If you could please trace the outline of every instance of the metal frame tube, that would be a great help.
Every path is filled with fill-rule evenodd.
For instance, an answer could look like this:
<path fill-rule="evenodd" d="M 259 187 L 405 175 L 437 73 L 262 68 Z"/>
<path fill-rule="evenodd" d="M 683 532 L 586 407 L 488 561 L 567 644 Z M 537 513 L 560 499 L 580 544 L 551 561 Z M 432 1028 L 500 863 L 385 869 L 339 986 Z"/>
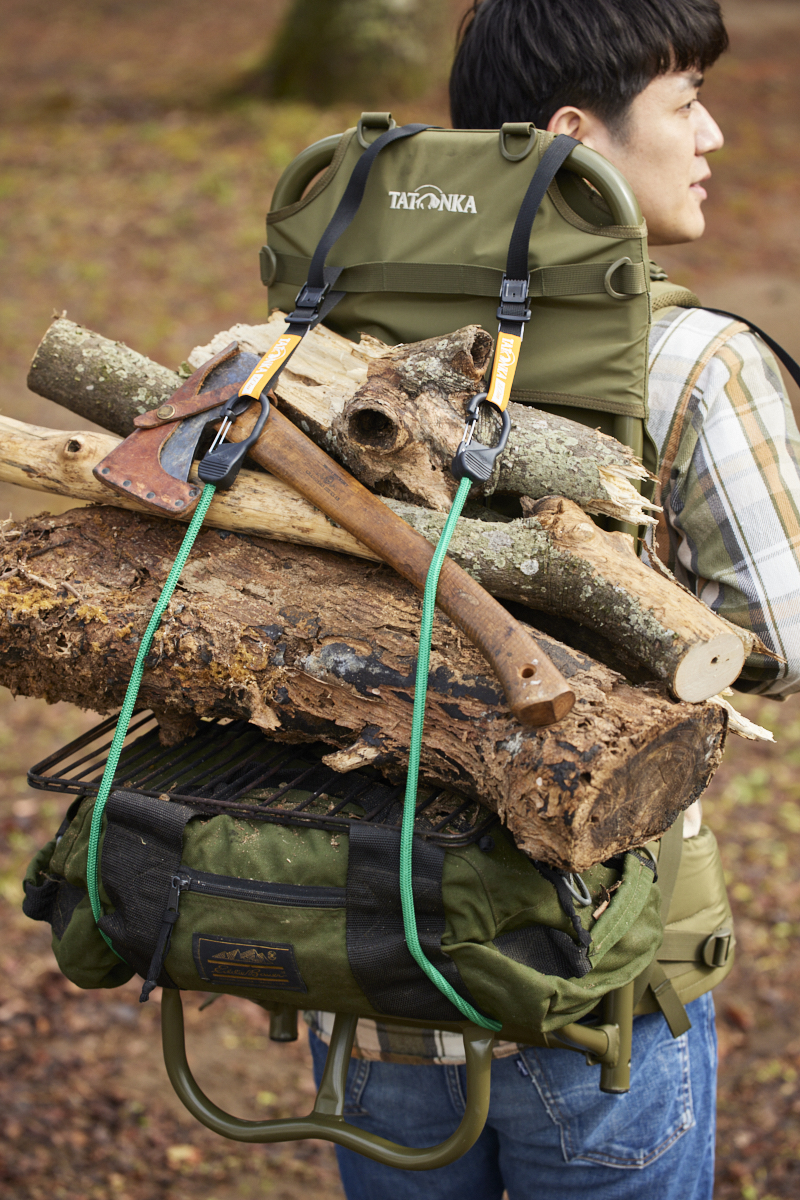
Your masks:
<path fill-rule="evenodd" d="M 384 1164 L 408 1170 L 428 1170 L 452 1163 L 473 1145 L 483 1130 L 489 1106 L 493 1034 L 470 1023 L 463 1024 L 467 1077 L 467 1100 L 464 1117 L 453 1134 L 436 1146 L 420 1148 L 406 1147 L 359 1129 L 345 1121 L 343 1115 L 348 1070 L 358 1016 L 337 1013 L 323 1076 L 312 1112 L 307 1117 L 252 1121 L 235 1117 L 223 1111 L 206 1096 L 195 1081 L 187 1062 L 181 994 L 178 989 L 164 989 L 162 995 L 162 1038 L 165 1064 L 170 1081 L 185 1107 L 203 1124 L 224 1137 L 250 1143 L 287 1141 L 314 1138 L 331 1141 Z"/>

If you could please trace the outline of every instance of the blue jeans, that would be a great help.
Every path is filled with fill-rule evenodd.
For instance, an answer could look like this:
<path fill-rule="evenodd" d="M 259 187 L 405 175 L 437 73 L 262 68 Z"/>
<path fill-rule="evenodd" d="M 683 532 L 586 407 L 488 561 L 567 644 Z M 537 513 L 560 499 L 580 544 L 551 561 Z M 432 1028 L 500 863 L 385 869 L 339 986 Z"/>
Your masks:
<path fill-rule="evenodd" d="M 623 1096 L 599 1092 L 599 1067 L 588 1067 L 582 1055 L 570 1051 L 529 1048 L 493 1063 L 489 1116 L 483 1132 L 470 1151 L 448 1167 L 418 1173 L 384 1166 L 337 1146 L 337 1154 L 346 1200 L 500 1200 L 505 1188 L 510 1200 L 640 1200 L 643 1195 L 659 1200 L 711 1200 L 713 1188 L 716 1082 L 716 1037 L 713 1003 L 709 993 L 687 1006 L 693 1029 L 674 1040 L 660 1013 L 634 1019 L 631 1092 Z M 465 1067 L 352 1061 L 348 1075 L 347 1120 L 401 1144 L 424 1146 L 439 1143 L 453 1132 L 464 1111 Z M 313 1033 L 309 1036 L 318 1084 L 328 1050 Z"/>

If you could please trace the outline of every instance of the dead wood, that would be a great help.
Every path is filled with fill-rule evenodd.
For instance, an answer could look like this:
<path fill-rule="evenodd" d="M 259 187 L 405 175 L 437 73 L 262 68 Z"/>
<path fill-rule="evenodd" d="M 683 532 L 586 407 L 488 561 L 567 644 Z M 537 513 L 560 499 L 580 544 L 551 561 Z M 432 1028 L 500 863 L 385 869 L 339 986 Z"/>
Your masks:
<path fill-rule="evenodd" d="M 386 567 L 290 545 L 205 528 L 201 534 L 152 648 L 140 700 L 172 724 L 208 714 L 247 718 L 284 740 L 322 739 L 340 752 L 338 766 L 371 760 L 392 778 L 402 779 L 407 763 L 420 602 L 418 593 Z M 526 730 L 509 713 L 499 686 L 480 655 L 441 614 L 435 621 L 428 714 L 422 764 L 422 777 L 480 799 L 499 812 L 524 850 L 557 866 L 579 870 L 659 834 L 700 794 L 720 760 L 726 716 L 716 704 L 690 705 L 671 701 L 659 685 L 632 686 L 622 676 L 542 635 L 541 642 L 578 695 L 574 710 L 553 729 Z M 183 530 L 180 524 L 110 508 L 85 509 L 20 524 L 18 537 L 4 547 L 0 579 L 0 682 L 17 692 L 106 711 L 120 705 L 147 618 L 177 552 Z M 26 574 L 28 561 L 35 561 L 35 579 Z"/>
<path fill-rule="evenodd" d="M 462 434 L 465 403 L 479 388 L 492 346 L 490 335 L 473 325 L 442 338 L 390 349 L 368 336 L 356 345 L 320 325 L 307 336 L 276 386 L 283 412 L 373 491 L 436 509 L 448 508 L 456 487 L 448 467 Z M 631 482 L 648 476 L 629 449 L 607 436 L 574 422 L 517 403 L 508 407 L 513 427 L 508 449 L 487 488 L 535 498 L 556 494 L 571 499 L 589 512 L 604 513 L 636 525 L 653 521 Z M 159 405 L 181 383 L 177 374 L 110 340 L 60 317 L 54 320 L 34 356 L 28 378 L 29 389 L 118 434 L 128 435 L 138 414 Z M 196 367 L 235 338 L 242 348 L 264 353 L 284 329 L 283 317 L 277 313 L 262 326 L 237 325 L 191 353 L 188 361 Z"/>
<path fill-rule="evenodd" d="M 481 389 L 494 342 L 479 326 L 467 326 L 447 336 L 389 348 L 369 337 L 356 347 L 326 330 L 325 352 L 321 343 L 300 362 L 303 346 L 276 388 L 287 415 L 340 460 L 362 483 L 383 495 L 444 511 L 450 507 L 457 485 L 448 468 L 463 433 L 465 404 Z M 635 525 L 655 523 L 650 506 L 631 483 L 649 477 L 630 449 L 596 430 L 526 405 L 512 403 L 508 409 L 513 431 L 492 479 L 480 491 L 540 497 L 555 494 L 573 500 L 587 512 L 608 515 Z M 192 351 L 188 362 L 197 367 L 234 339 L 254 352 L 265 353 L 283 330 L 283 314 L 277 313 L 263 326 L 238 325 Z M 489 412 L 479 423 L 477 437 L 493 445 L 495 419 Z M 349 366 L 344 388 L 341 384 L 341 360 L 351 364 L 357 352 L 364 350 L 363 366 Z M 356 389 L 348 381 L 361 378 Z"/>
<path fill-rule="evenodd" d="M 642 669 L 667 683 L 678 698 L 694 701 L 712 697 L 739 675 L 745 655 L 757 647 L 751 635 L 731 628 L 694 597 L 637 559 L 626 536 L 604 533 L 572 502 L 552 499 L 531 504 L 529 518 L 511 521 L 460 520 L 448 554 L 491 594 L 579 622 L 614 643 L 617 665 Z M 0 416 L 0 480 L 100 503 L 109 502 L 141 512 L 141 505 L 123 494 L 112 493 L 94 478 L 91 468 L 119 442 L 114 436 L 85 431 L 69 433 L 43 429 Z M 376 560 L 374 553 L 281 481 L 252 471 L 243 471 L 232 491 L 215 496 L 206 520 L 213 527 L 263 535 Z M 438 540 L 445 515 L 397 501 L 383 501 L 433 544 Z"/>

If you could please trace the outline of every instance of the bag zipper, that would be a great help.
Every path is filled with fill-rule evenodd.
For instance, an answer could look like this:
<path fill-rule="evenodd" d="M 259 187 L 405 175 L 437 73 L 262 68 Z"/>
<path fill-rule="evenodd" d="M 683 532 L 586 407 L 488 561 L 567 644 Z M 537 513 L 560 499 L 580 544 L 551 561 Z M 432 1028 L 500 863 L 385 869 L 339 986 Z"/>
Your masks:
<path fill-rule="evenodd" d="M 139 999 L 141 1004 L 147 1001 L 151 993 L 158 984 L 158 979 L 171 942 L 172 929 L 178 918 L 181 892 L 190 886 L 190 877 L 184 873 L 177 873 L 172 876 L 167 908 L 162 919 L 162 923 L 148 971 Z"/>
<path fill-rule="evenodd" d="M 187 880 L 187 888 L 201 894 L 290 907 L 344 908 L 346 888 L 273 883 L 256 880 L 246 880 L 233 877 L 226 877 L 199 871 L 187 871 L 184 876 Z"/>
<path fill-rule="evenodd" d="M 182 870 L 172 876 L 169 897 L 154 951 L 140 997 L 140 1002 L 146 1002 L 156 986 L 169 950 L 173 928 L 178 919 L 181 893 L 189 890 L 206 895 L 288 907 L 344 908 L 346 889 L 342 887 L 326 887 L 279 884 L 256 880 L 247 880 L 221 876 L 205 872 Z"/>

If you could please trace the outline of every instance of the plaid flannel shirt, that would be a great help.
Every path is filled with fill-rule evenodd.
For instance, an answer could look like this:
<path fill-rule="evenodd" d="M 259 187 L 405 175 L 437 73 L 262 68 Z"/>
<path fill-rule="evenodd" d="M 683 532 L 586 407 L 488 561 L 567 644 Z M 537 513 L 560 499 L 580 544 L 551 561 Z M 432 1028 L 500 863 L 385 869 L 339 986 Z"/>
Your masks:
<path fill-rule="evenodd" d="M 669 545 L 669 565 L 678 578 L 716 612 L 734 623 L 752 630 L 783 662 L 757 653 L 748 658 L 736 687 L 780 698 L 800 689 L 800 436 L 774 360 L 767 348 L 744 324 L 705 310 L 670 308 L 653 324 L 650 341 L 650 389 L 648 430 L 658 450 L 661 467 L 661 496 Z M 460 1034 L 398 1026 L 362 1019 L 359 1023 L 353 1054 L 362 1059 L 414 1063 L 452 1064 L 465 1061 Z M 314 1033 L 329 1043 L 334 1015 L 311 1011 L 305 1015 Z M 496 1042 L 494 1056 L 503 1057 L 518 1051 L 515 1043 Z"/>

